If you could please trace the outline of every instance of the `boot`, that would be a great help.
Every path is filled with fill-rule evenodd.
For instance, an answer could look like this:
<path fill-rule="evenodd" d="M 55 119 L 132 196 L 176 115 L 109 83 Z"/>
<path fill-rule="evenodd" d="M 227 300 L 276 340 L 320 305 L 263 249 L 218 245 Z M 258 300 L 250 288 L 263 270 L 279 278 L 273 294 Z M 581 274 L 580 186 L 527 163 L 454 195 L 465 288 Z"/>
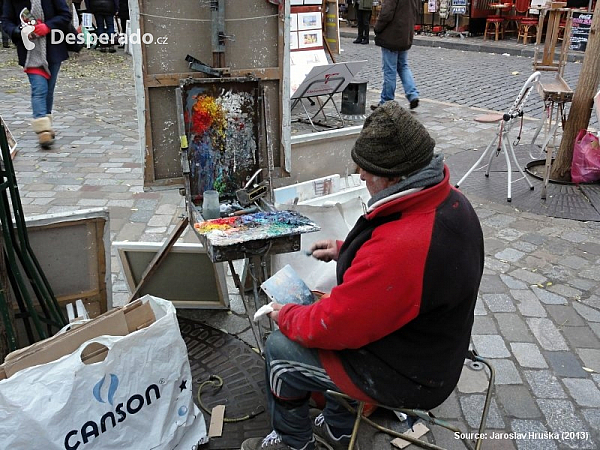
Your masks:
<path fill-rule="evenodd" d="M 54 129 L 53 131 L 52 118 L 52 114 L 47 114 L 46 118 L 47 117 L 48 117 L 50 121 L 50 125 L 51 129 L 50 132 L 52 136 L 53 140 L 56 136 Z"/>
<path fill-rule="evenodd" d="M 40 117 L 42 118 L 32 119 L 32 127 L 33 131 L 37 133 L 39 143 L 42 148 L 47 149 L 54 143 L 53 133 L 50 119 L 47 117 Z"/>

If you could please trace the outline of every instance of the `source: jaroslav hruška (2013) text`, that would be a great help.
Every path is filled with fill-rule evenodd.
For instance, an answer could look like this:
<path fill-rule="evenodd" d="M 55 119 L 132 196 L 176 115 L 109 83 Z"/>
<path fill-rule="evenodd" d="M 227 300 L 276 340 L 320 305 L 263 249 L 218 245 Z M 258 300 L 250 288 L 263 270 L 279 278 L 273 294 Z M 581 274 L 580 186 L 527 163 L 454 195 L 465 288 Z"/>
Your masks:
<path fill-rule="evenodd" d="M 543 432 L 531 431 L 529 432 L 500 432 L 478 433 L 464 433 L 454 432 L 454 439 L 465 439 L 476 440 L 480 438 L 483 439 L 493 439 L 498 440 L 502 439 L 515 440 L 564 440 L 585 439 L 589 438 L 589 432 Z"/>

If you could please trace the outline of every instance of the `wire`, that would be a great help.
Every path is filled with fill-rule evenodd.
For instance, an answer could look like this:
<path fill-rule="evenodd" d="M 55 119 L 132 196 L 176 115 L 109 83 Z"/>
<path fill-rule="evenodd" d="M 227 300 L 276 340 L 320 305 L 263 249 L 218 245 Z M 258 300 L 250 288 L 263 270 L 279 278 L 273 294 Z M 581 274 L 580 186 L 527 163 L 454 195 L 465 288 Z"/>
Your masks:
<path fill-rule="evenodd" d="M 202 401 L 201 397 L 203 388 L 207 385 L 212 385 L 217 392 L 222 388 L 224 383 L 221 377 L 213 374 L 209 376 L 209 379 L 201 383 L 198 388 L 197 398 L 200 406 L 207 414 L 211 415 L 211 412 Z M 228 423 L 232 423 L 239 422 L 250 419 L 266 411 L 263 406 L 259 405 L 255 410 L 248 414 L 240 417 L 234 418 L 223 418 L 223 422 Z"/>
<path fill-rule="evenodd" d="M 175 20 L 175 21 L 198 22 L 212 22 L 212 19 L 201 19 L 185 18 L 166 16 L 157 15 L 139 12 L 140 17 L 141 16 L 153 18 Z M 254 20 L 265 19 L 275 17 L 280 17 L 276 14 L 271 15 L 240 18 L 234 19 L 226 19 L 225 22 L 232 22 L 241 21 Z"/>

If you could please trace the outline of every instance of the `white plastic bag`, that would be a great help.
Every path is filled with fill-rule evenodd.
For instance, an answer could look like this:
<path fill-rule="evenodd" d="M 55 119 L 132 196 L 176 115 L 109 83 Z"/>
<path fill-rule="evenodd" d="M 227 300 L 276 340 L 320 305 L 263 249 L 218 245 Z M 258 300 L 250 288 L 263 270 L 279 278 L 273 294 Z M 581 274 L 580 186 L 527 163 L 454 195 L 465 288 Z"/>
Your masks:
<path fill-rule="evenodd" d="M 149 301 L 157 320 L 147 327 L 124 336 L 101 336 L 88 341 L 71 354 L 49 363 L 27 368 L 0 382 L 0 441 L 2 449 L 86 450 L 133 449 L 190 450 L 207 441 L 206 426 L 202 414 L 193 402 L 192 381 L 186 346 L 180 334 L 174 307 L 170 302 L 146 295 L 141 301 Z M 87 365 L 79 356 L 90 343 L 100 343 L 109 349 L 106 357 L 103 361 Z"/>

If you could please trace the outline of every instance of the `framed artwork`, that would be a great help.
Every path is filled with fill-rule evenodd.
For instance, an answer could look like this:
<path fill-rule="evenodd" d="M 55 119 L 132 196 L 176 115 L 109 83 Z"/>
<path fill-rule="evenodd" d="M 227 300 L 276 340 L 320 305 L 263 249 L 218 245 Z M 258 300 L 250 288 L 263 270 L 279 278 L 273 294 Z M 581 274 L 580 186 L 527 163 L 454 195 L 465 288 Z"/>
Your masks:
<path fill-rule="evenodd" d="M 305 48 L 318 47 L 322 47 L 323 45 L 322 31 L 320 30 L 315 30 L 299 31 L 299 48 L 301 49 Z"/>
<path fill-rule="evenodd" d="M 298 30 L 298 15 L 296 14 L 291 14 L 290 17 L 290 31 L 292 31 L 293 32 Z"/>
<path fill-rule="evenodd" d="M 298 18 L 298 22 L 297 27 L 298 30 L 307 30 L 320 29 L 322 28 L 321 21 L 321 14 L 318 12 L 308 12 L 304 13 L 297 13 Z"/>
<path fill-rule="evenodd" d="M 299 47 L 298 33 L 296 32 L 291 32 L 290 37 L 290 49 L 293 50 L 297 50 Z"/>

